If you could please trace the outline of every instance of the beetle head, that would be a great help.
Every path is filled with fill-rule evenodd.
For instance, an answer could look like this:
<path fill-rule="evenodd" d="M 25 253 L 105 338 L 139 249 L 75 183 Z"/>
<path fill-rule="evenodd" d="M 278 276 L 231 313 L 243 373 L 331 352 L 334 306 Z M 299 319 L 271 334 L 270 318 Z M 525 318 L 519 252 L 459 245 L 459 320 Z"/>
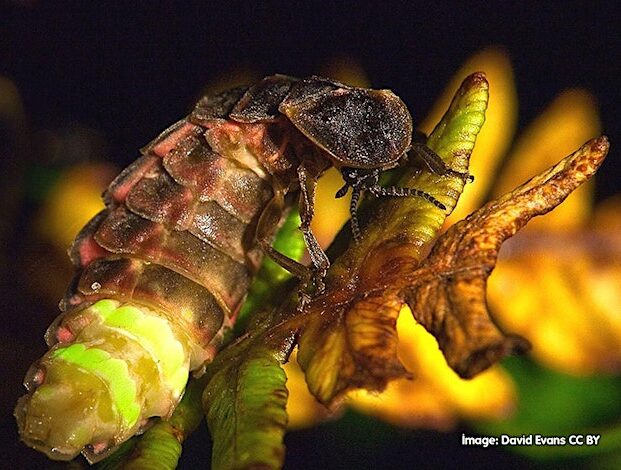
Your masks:
<path fill-rule="evenodd" d="M 410 145 L 413 128 L 411 115 L 402 100 L 389 90 L 377 90 L 349 87 L 345 85 L 317 77 L 313 77 L 296 83 L 278 109 L 306 136 L 315 144 L 326 151 L 335 166 L 339 168 L 344 167 L 369 169 L 393 167 Z"/>
<path fill-rule="evenodd" d="M 347 167 L 342 167 L 341 170 L 342 177 L 345 183 L 343 187 L 337 191 L 335 197 L 338 198 L 343 197 L 346 193 L 349 187 L 351 187 L 355 190 L 364 190 L 378 186 L 380 170 L 378 169 L 366 169 Z"/>

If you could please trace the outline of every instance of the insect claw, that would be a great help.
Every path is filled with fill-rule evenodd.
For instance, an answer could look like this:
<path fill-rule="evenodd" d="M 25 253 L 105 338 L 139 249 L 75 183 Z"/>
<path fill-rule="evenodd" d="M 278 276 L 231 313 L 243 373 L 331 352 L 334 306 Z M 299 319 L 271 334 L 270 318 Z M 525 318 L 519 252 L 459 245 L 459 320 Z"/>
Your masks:
<path fill-rule="evenodd" d="M 461 172 L 453 170 L 448 170 L 448 173 L 455 176 L 460 177 L 466 184 L 468 183 L 472 183 L 474 180 L 474 176 L 467 172 Z"/>
<path fill-rule="evenodd" d="M 324 281 L 327 271 L 326 269 L 321 269 L 316 272 L 314 276 L 314 280 L 315 290 L 314 295 L 317 296 L 323 294 L 325 291 L 326 286 Z"/>
<path fill-rule="evenodd" d="M 298 292 L 299 301 L 297 311 L 301 313 L 312 299 L 325 293 L 326 285 L 324 281 L 327 271 L 327 269 L 320 268 L 311 272 L 306 276 L 303 279 Z"/>
<path fill-rule="evenodd" d="M 310 298 L 307 294 L 300 292 L 298 292 L 299 300 L 296 311 L 298 313 L 303 313 L 305 309 L 306 306 L 310 300 Z"/>
<path fill-rule="evenodd" d="M 446 168 L 444 172 L 445 176 L 446 175 L 454 176 L 460 178 L 465 182 L 463 183 L 472 183 L 474 180 L 474 176 L 472 175 L 468 172 L 462 172 L 448 168 Z"/>
<path fill-rule="evenodd" d="M 299 303 L 298 301 L 297 312 L 302 313 L 310 302 L 312 298 L 311 294 L 307 293 L 307 285 L 305 282 L 298 291 Z"/>

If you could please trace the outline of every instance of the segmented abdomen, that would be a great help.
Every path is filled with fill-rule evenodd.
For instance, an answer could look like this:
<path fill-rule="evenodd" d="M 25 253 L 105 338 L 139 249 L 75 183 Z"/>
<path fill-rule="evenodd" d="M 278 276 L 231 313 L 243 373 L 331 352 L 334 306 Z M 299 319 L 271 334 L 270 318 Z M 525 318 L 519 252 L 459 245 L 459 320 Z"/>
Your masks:
<path fill-rule="evenodd" d="M 151 416 L 169 417 L 182 395 L 189 371 L 197 369 L 214 356 L 225 329 L 231 326 L 262 257 L 254 239 L 258 221 L 268 202 L 278 195 L 280 210 L 292 182 L 293 154 L 288 149 L 287 122 L 235 123 L 222 114 L 223 98 L 239 95 L 235 89 L 211 101 L 202 100 L 190 117 L 169 128 L 143 150 L 143 155 L 118 176 L 105 193 L 106 209 L 93 218 L 76 238 L 70 254 L 78 272 L 60 307 L 64 312 L 47 331 L 46 340 L 51 348 L 31 369 L 25 382 L 30 393 L 20 399 L 15 412 L 23 441 L 56 459 L 69 460 L 82 451 L 90 461 L 97 461 L 139 430 Z"/>
<path fill-rule="evenodd" d="M 103 298 L 129 300 L 163 309 L 173 318 L 186 323 L 197 344 L 211 354 L 223 327 L 231 325 L 261 257 L 253 242 L 256 223 L 262 209 L 272 196 L 272 189 L 264 178 L 234 158 L 234 148 L 245 145 L 243 129 L 236 124 L 216 121 L 208 130 L 183 120 L 147 147 L 144 155 L 119 175 L 106 192 L 107 208 L 92 220 L 79 235 L 72 249 L 72 259 L 81 271 L 63 306 L 72 309 L 79 304 Z M 246 150 L 245 157 L 251 161 L 254 156 Z M 215 150 L 205 137 L 205 132 L 209 135 Z"/>

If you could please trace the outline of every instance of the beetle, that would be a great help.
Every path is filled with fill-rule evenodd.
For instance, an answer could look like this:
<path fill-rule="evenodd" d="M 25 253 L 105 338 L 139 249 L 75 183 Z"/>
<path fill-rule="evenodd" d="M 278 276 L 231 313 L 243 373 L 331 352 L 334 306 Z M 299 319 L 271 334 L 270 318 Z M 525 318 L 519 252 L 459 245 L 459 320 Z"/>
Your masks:
<path fill-rule="evenodd" d="M 273 75 L 248 88 L 229 90 L 213 97 L 205 97 L 198 104 L 188 120 L 203 123 L 212 118 L 225 117 L 239 123 L 263 123 L 268 126 L 287 123 L 293 141 L 300 142 L 300 134 L 307 139 L 301 151 L 294 154 L 284 152 L 279 156 L 296 170 L 293 175 L 278 175 L 282 187 L 291 189 L 291 176 L 298 185 L 300 196 L 301 229 L 313 265 L 312 272 L 275 251 L 269 243 L 277 217 L 262 217 L 258 226 L 256 240 L 264 252 L 286 269 L 305 280 L 313 274 L 318 294 L 324 290 L 323 278 L 329 266 L 329 260 L 319 245 L 310 228 L 313 213 L 315 189 L 318 178 L 325 169 L 333 165 L 340 171 L 345 184 L 336 194 L 337 198 L 343 197 L 351 186 L 352 196 L 350 207 L 352 232 L 355 242 L 361 237 L 357 214 L 357 206 L 361 193 L 365 190 L 376 196 L 415 196 L 423 198 L 442 210 L 447 209 L 444 205 L 426 192 L 412 188 L 390 187 L 386 188 L 379 185 L 379 177 L 382 171 L 395 167 L 411 149 L 437 174 L 457 173 L 446 167 L 441 158 L 421 142 L 412 142 L 412 135 L 421 138 L 420 134 L 414 133 L 412 118 L 405 104 L 391 91 L 351 87 L 330 79 L 314 76 L 302 80 L 283 75 Z"/>
<path fill-rule="evenodd" d="M 360 238 L 356 207 L 363 190 L 377 196 L 417 196 L 444 210 L 445 206 L 430 195 L 414 188 L 382 187 L 378 183 L 381 172 L 399 165 L 412 150 L 436 173 L 453 172 L 424 144 L 413 141 L 413 120 L 404 103 L 392 91 L 357 88 L 316 76 L 304 79 L 274 74 L 252 85 L 202 97 L 188 116 L 174 124 L 141 150 L 142 155 L 114 179 L 103 196 L 107 207 L 90 221 L 77 236 L 69 253 L 77 273 L 61 304 L 62 312 L 45 334 L 50 350 L 31 368 L 24 382 L 30 394 L 20 398 L 15 412 L 23 441 L 57 459 L 69 460 L 82 451 L 90 461 L 97 461 L 144 427 L 151 416 L 169 417 L 181 397 L 189 371 L 199 372 L 216 354 L 225 330 L 231 327 L 264 253 L 303 280 L 303 285 L 315 295 L 322 294 L 329 261 L 311 230 L 316 182 L 323 172 L 334 165 L 341 173 L 345 183 L 335 196 L 342 197 L 352 187 L 352 230 L 355 241 Z M 312 264 L 310 269 L 276 251 L 270 244 L 286 213 L 298 196 L 302 231 Z"/>

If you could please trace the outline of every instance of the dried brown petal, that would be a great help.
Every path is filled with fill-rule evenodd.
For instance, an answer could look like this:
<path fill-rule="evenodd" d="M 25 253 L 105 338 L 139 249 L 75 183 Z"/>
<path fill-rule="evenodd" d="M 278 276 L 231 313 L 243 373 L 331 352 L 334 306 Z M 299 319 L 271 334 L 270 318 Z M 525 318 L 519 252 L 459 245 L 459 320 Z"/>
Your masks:
<path fill-rule="evenodd" d="M 372 390 L 383 390 L 389 380 L 409 375 L 397 357 L 397 339 L 396 323 L 402 303 L 399 298 L 372 297 L 356 302 L 352 308 L 341 307 L 330 313 L 314 317 L 300 338 L 298 361 L 306 373 L 307 381 L 317 399 L 324 403 L 329 403 L 334 397 L 351 388 L 362 387 Z"/>
<path fill-rule="evenodd" d="M 591 141 L 547 171 L 535 177 L 515 190 L 489 203 L 464 220 L 451 227 L 436 243 L 430 255 L 419 268 L 437 276 L 432 282 L 405 289 L 403 293 L 417 320 L 437 338 L 449 364 L 463 377 L 470 377 L 483 370 L 507 354 L 524 350 L 528 344 L 522 338 L 506 336 L 498 329 L 489 316 L 486 300 L 486 287 L 487 279 L 495 265 L 501 244 L 525 225 L 532 217 L 547 213 L 559 204 L 575 189 L 594 174 L 606 155 L 609 147 L 607 137 L 601 137 Z"/>

